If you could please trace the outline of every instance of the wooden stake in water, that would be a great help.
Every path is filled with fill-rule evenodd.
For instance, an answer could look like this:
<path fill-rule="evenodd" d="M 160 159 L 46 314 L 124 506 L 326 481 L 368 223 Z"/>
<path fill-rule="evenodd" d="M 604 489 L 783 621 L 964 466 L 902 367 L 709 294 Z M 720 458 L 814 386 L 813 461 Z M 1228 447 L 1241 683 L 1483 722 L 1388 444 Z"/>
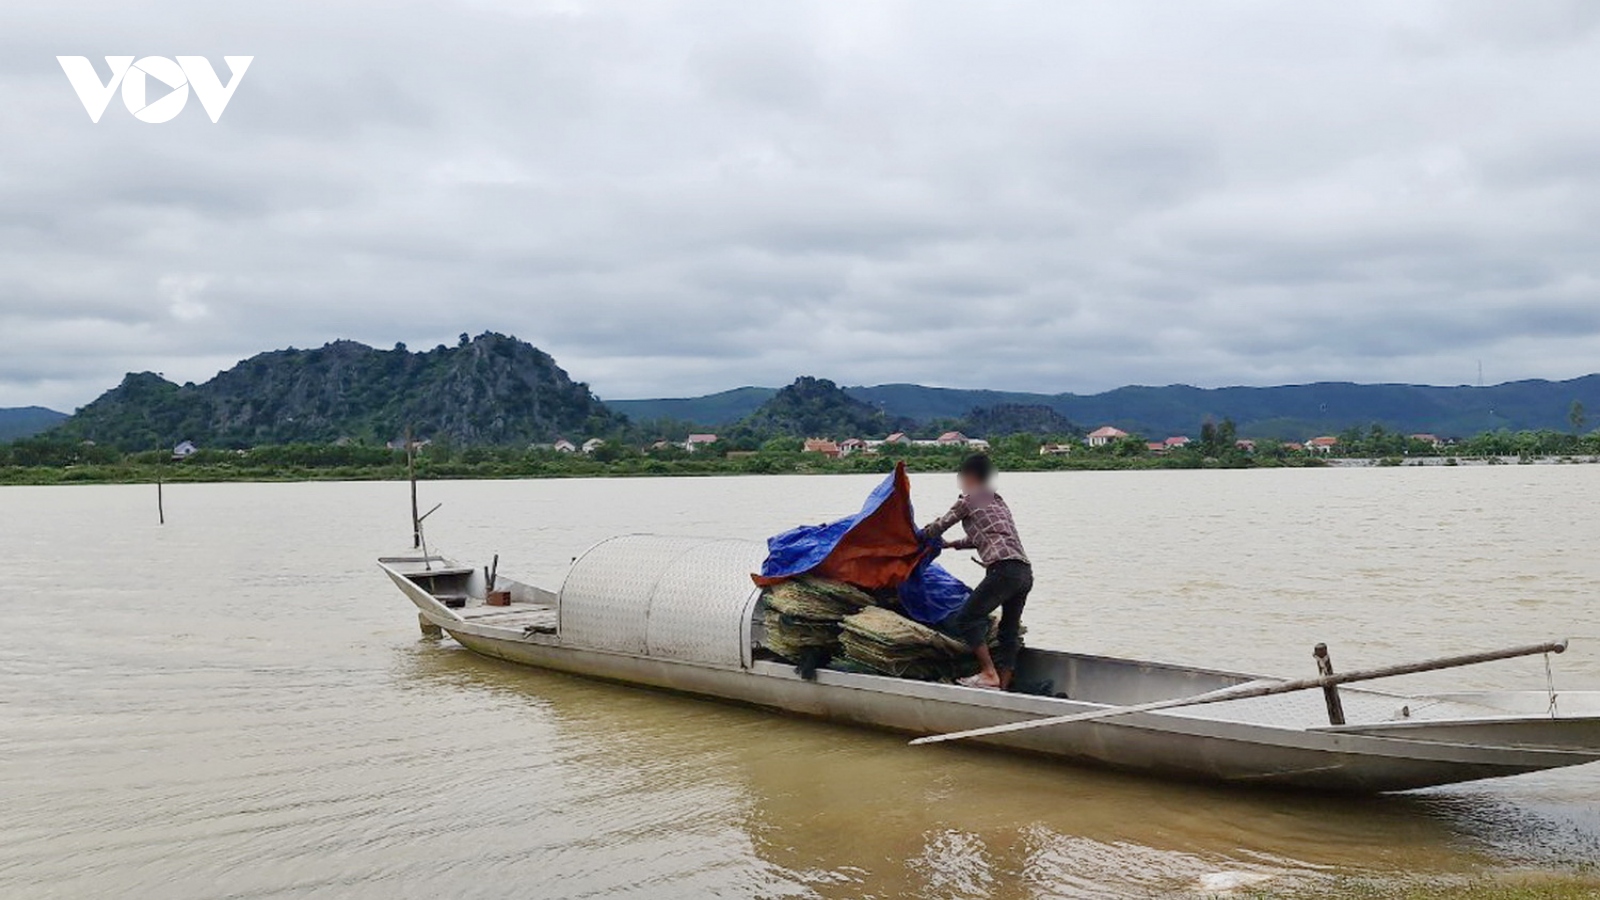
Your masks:
<path fill-rule="evenodd" d="M 158 461 L 157 476 L 158 498 L 158 510 L 159 524 L 164 525 L 164 507 L 163 488 L 161 472 Z"/>
<path fill-rule="evenodd" d="M 1322 688 L 1324 695 L 1330 723 L 1333 727 L 1347 724 L 1337 685 L 1328 684 Z M 1326 643 L 1318 643 L 1314 648 L 1314 656 L 1320 677 L 1327 679 L 1335 675 Z"/>
<path fill-rule="evenodd" d="M 408 424 L 405 435 L 405 444 L 408 478 L 410 486 L 411 515 L 413 526 L 413 549 L 421 548 L 422 540 L 417 493 L 417 487 L 415 467 L 415 446 L 411 427 Z"/>

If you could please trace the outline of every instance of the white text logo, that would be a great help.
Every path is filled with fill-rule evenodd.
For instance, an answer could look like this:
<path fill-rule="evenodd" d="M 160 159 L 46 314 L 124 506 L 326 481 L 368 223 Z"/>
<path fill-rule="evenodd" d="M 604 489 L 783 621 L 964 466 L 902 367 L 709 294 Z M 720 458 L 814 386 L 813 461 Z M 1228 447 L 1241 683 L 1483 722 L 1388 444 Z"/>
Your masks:
<path fill-rule="evenodd" d="M 178 56 L 175 61 L 166 57 L 150 56 L 136 60 L 131 56 L 105 56 L 110 72 L 110 81 L 102 82 L 88 58 L 81 56 L 57 56 L 58 60 L 92 121 L 97 124 L 119 85 L 125 106 L 138 120 L 149 123 L 164 123 L 177 116 L 187 103 L 191 87 L 214 124 L 219 120 L 254 56 L 223 56 L 230 73 L 229 82 L 223 85 L 207 58 L 199 56 Z"/>

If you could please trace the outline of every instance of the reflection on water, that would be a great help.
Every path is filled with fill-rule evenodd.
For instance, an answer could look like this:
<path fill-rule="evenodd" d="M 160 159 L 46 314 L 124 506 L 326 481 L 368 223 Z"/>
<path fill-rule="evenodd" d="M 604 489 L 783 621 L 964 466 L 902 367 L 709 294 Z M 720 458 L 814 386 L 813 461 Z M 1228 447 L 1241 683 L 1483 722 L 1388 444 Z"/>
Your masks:
<path fill-rule="evenodd" d="M 1189 889 L 1208 873 L 1250 870 L 1289 879 L 1328 872 L 1434 874 L 1473 872 L 1497 860 L 1571 865 L 1593 857 L 1596 822 L 1580 830 L 1485 795 L 1463 792 L 1358 799 L 1247 791 L 1165 782 L 961 748 L 909 752 L 903 738 L 539 671 L 475 656 L 447 642 L 422 642 L 396 673 L 470 692 L 496 708 L 534 710 L 563 745 L 584 747 L 584 779 L 609 784 L 618 796 L 650 797 L 667 790 L 643 815 L 674 830 L 710 811 L 717 820 L 736 809 L 751 850 L 765 862 L 770 887 L 803 886 L 805 892 L 826 897 L 971 896 L 977 897 L 1106 896 L 1109 890 L 1168 892 Z M 693 804 L 680 802 L 691 782 Z"/>
<path fill-rule="evenodd" d="M 1600 856 L 1600 766 L 1400 797 L 1360 801 L 1245 792 L 1145 780 L 957 746 L 908 749 L 901 738 L 516 667 L 418 637 L 413 614 L 371 564 L 405 537 L 406 493 L 396 484 L 168 486 L 166 527 L 156 527 L 150 488 L 0 488 L 0 604 L 8 636 L 0 649 L 0 897 L 824 897 L 1092 897 L 1183 893 L 1215 873 L 1272 873 L 1283 883 L 1338 874 L 1464 873 L 1525 863 L 1561 867 Z M 1600 639 L 1592 614 L 1600 525 L 1585 503 L 1594 467 L 1518 469 L 1013 476 L 1004 486 L 1041 574 L 1027 617 L 1035 643 L 1273 673 L 1306 674 L 1311 643 L 1326 639 L 1347 668 L 1569 634 L 1575 648 L 1557 661 L 1558 687 L 1600 689 Z M 621 531 L 759 536 L 854 508 L 872 478 L 658 480 L 425 484 L 446 507 L 431 520 L 430 540 L 474 560 L 499 551 L 504 571 L 549 584 L 588 542 Z M 1417 683 L 1467 688 L 1541 687 L 1541 663 L 1522 660 Z M 927 510 L 948 499 L 949 478 L 918 477 L 917 500 Z"/>

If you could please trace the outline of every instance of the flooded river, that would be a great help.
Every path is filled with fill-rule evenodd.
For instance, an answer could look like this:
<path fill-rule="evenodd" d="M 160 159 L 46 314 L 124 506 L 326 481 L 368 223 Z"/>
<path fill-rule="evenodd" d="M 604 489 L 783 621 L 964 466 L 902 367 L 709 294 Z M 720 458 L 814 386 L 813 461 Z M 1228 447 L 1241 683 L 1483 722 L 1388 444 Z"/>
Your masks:
<path fill-rule="evenodd" d="M 0 488 L 0 898 L 507 897 L 1090 897 L 1180 895 L 1220 872 L 1266 873 L 1288 887 L 1338 875 L 1391 879 L 1530 867 L 1563 870 L 1600 857 L 1600 766 L 1378 800 L 1342 801 L 1174 785 L 956 747 L 908 749 L 900 738 L 517 668 L 419 637 L 414 613 L 372 563 L 408 543 L 406 488 L 397 484 L 168 485 L 166 526 L 156 526 L 155 487 Z M 1276 674 L 1311 675 L 1311 645 L 1326 640 L 1343 669 L 1570 635 L 1574 649 L 1554 661 L 1557 689 L 1600 689 L 1600 518 L 1593 515 L 1597 467 L 1073 473 L 1005 476 L 1002 482 L 1038 571 L 1026 619 L 1030 643 Z M 853 511 L 875 477 L 756 478 L 432 483 L 421 486 L 433 545 L 477 563 L 499 552 L 502 572 L 555 587 L 568 560 L 598 538 L 625 531 L 756 537 Z M 1415 686 L 1543 688 L 1543 661 L 1530 659 L 1412 678 Z M 929 518 L 954 496 L 951 477 L 914 478 L 920 518 Z"/>

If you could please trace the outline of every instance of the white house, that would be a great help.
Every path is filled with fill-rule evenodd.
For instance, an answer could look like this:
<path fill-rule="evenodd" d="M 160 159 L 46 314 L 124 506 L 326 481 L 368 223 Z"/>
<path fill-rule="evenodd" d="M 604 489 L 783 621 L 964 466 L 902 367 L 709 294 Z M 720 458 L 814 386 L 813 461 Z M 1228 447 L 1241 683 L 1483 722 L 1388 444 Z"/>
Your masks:
<path fill-rule="evenodd" d="M 199 448 L 191 441 L 185 440 L 176 445 L 173 449 L 171 457 L 175 460 L 181 460 L 197 452 Z"/>
<path fill-rule="evenodd" d="M 1128 433 L 1109 425 L 1098 429 L 1088 435 L 1086 441 L 1089 446 L 1094 447 L 1104 446 L 1128 437 Z"/>
<path fill-rule="evenodd" d="M 551 446 L 556 452 L 571 453 L 578 451 L 578 447 L 568 440 L 564 438 L 560 438 Z"/>
<path fill-rule="evenodd" d="M 717 442 L 718 438 L 716 434 L 690 434 L 687 439 L 684 445 L 685 450 L 691 452 L 696 452 L 701 449 Z"/>
<path fill-rule="evenodd" d="M 1042 456 L 1061 455 L 1069 455 L 1072 451 L 1072 446 L 1069 444 L 1049 443 L 1041 446 L 1038 453 Z"/>
<path fill-rule="evenodd" d="M 605 441 L 599 438 L 590 438 L 583 443 L 581 447 L 582 454 L 591 454 L 604 445 Z"/>

